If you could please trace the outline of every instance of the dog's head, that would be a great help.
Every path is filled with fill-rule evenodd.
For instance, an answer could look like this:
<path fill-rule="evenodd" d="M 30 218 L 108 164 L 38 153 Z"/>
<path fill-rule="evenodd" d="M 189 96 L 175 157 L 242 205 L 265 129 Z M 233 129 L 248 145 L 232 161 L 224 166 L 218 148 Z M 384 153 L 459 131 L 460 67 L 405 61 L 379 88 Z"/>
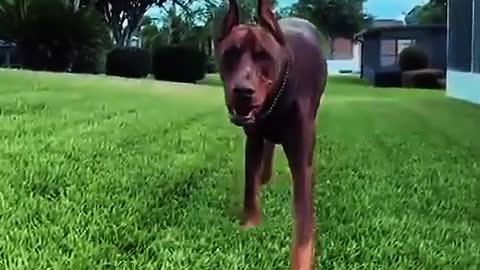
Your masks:
<path fill-rule="evenodd" d="M 274 88 L 282 75 L 282 68 L 287 56 L 284 36 L 272 10 L 270 0 L 258 0 L 258 25 L 248 24 L 239 24 L 239 10 L 236 0 L 229 0 L 229 8 L 224 18 L 219 37 L 215 43 L 215 53 L 219 67 L 219 71 L 223 82 L 227 108 L 232 122 L 239 126 L 254 124 L 257 114 L 261 111 L 269 97 L 274 94 Z"/>

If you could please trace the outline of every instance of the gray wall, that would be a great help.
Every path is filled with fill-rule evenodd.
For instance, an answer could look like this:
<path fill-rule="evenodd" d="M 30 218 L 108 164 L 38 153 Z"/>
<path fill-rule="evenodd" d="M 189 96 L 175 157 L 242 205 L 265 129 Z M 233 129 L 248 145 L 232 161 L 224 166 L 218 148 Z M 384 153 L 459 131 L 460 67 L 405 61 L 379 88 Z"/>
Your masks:
<path fill-rule="evenodd" d="M 363 52 L 362 55 L 362 62 L 364 66 L 365 69 L 376 69 L 379 65 L 379 58 L 380 44 L 378 40 L 376 39 L 365 39 L 362 46 L 364 46 Z"/>

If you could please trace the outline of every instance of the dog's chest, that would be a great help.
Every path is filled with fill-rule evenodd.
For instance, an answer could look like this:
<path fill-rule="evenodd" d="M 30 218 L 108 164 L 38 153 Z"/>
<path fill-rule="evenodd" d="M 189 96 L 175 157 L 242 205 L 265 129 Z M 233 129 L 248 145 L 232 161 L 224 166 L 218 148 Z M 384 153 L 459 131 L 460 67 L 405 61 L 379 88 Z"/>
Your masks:
<path fill-rule="evenodd" d="M 266 140 L 272 143 L 277 144 L 282 144 L 282 143 L 284 139 L 284 130 L 282 130 L 278 128 L 266 128 L 262 130 L 262 137 Z"/>
<path fill-rule="evenodd" d="M 272 143 L 277 144 L 282 144 L 289 129 L 289 119 L 274 118 L 276 119 L 270 119 L 266 121 L 257 127 L 258 134 L 266 140 Z"/>

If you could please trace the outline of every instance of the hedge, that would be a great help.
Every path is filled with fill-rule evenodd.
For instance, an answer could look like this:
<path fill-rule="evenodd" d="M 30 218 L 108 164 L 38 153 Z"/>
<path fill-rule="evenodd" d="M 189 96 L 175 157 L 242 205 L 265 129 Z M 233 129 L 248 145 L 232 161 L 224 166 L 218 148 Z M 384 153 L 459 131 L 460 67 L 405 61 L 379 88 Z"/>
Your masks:
<path fill-rule="evenodd" d="M 163 46 L 160 46 L 153 49 L 152 68 L 152 72 L 156 80 L 172 81 L 176 82 L 193 83 L 204 78 L 206 74 L 208 60 L 206 54 L 202 51 L 195 48 L 184 46 L 167 45 Z"/>
<path fill-rule="evenodd" d="M 106 74 L 109 75 L 124 77 L 129 78 L 145 78 L 150 74 L 151 70 L 151 56 L 149 51 L 141 48 L 133 47 L 123 47 L 119 48 L 116 48 L 109 52 L 107 56 L 106 63 Z"/>

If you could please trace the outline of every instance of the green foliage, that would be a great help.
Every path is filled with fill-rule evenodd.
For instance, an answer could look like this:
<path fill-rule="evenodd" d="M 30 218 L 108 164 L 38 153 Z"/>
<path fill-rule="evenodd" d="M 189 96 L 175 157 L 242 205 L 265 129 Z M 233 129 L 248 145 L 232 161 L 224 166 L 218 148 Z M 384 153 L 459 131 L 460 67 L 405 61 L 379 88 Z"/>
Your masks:
<path fill-rule="evenodd" d="M 158 27 L 152 24 L 150 24 L 142 27 L 140 36 L 141 36 L 144 48 L 151 48 L 153 41 L 158 34 L 160 33 Z"/>
<path fill-rule="evenodd" d="M 208 59 L 206 54 L 202 51 L 193 47 L 169 45 L 167 46 L 154 47 L 152 63 L 152 73 L 157 80 L 161 80 L 192 83 L 201 80 L 205 76 L 207 69 L 207 63 Z"/>
<path fill-rule="evenodd" d="M 161 7 L 167 0 L 95 0 L 94 4 L 97 10 L 102 14 L 105 21 L 109 26 L 117 46 L 128 46 L 132 36 L 139 31 L 143 23 L 148 23 L 151 18 L 147 18 L 147 22 L 144 22 L 144 15 L 147 10 L 152 7 L 155 6 Z M 170 0 L 170 3 L 187 8 L 184 1 L 180 0 Z"/>
<path fill-rule="evenodd" d="M 405 15 L 405 23 L 408 25 L 414 25 L 418 24 L 418 19 L 419 15 L 423 8 L 423 6 L 419 5 L 418 5 L 408 12 L 410 13 Z"/>
<path fill-rule="evenodd" d="M 416 46 L 409 46 L 401 51 L 399 58 L 399 66 L 402 71 L 408 71 L 413 70 L 424 69 L 429 67 L 429 58 L 427 53 L 422 49 Z"/>
<path fill-rule="evenodd" d="M 414 13 L 410 15 L 407 19 L 407 23 L 412 24 L 431 25 L 430 24 L 447 24 L 447 0 L 431 0 L 423 6 L 420 6 L 414 10 Z"/>
<path fill-rule="evenodd" d="M 425 6 L 420 13 L 418 19 L 419 24 L 427 25 L 430 24 L 446 24 L 447 22 L 447 8 L 443 6 Z"/>
<path fill-rule="evenodd" d="M 292 6 L 289 14 L 306 19 L 313 23 L 330 38 L 340 37 L 351 38 L 362 29 L 368 26 L 372 19 L 372 17 L 364 12 L 363 5 L 366 0 L 300 0 Z"/>
<path fill-rule="evenodd" d="M 23 68 L 38 70 L 67 71 L 75 61 L 77 55 L 88 52 L 100 52 L 109 45 L 108 30 L 96 12 L 87 8 L 77 9 L 67 1 L 61 0 L 6 0 L 0 3 L 0 34 L 15 42 L 21 54 Z"/>
<path fill-rule="evenodd" d="M 129 78 L 143 78 L 147 77 L 150 73 L 152 64 L 150 51 L 145 49 L 133 47 L 120 47 L 114 49 L 108 53 L 106 61 L 106 74 L 108 75 L 124 77 Z"/>

